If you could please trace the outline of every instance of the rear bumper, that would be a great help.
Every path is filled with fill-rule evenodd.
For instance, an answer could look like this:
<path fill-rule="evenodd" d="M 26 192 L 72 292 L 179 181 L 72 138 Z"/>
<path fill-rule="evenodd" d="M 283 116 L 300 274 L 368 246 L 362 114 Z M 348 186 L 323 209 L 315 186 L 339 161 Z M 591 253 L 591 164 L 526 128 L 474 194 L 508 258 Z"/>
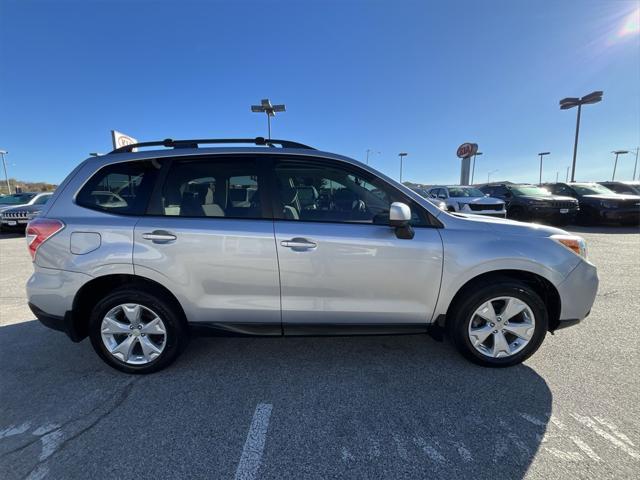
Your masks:
<path fill-rule="evenodd" d="M 561 299 L 561 306 L 560 321 L 557 329 L 564 328 L 578 323 L 589 315 L 596 297 L 599 281 L 596 267 L 585 261 L 581 261 L 578 265 L 557 288 Z"/>
<path fill-rule="evenodd" d="M 27 303 L 29 307 L 38 320 L 45 326 L 52 329 L 66 333 L 69 338 L 75 342 L 79 342 L 85 337 L 79 333 L 74 323 L 72 313 L 71 311 L 66 312 L 64 316 L 58 316 L 49 314 L 43 311 L 31 303 Z"/>

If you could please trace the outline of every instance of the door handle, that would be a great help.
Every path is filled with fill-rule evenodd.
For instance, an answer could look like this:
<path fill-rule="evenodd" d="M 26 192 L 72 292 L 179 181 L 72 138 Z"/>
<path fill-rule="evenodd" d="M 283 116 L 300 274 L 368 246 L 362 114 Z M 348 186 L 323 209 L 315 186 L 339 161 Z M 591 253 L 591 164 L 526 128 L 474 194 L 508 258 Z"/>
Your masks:
<path fill-rule="evenodd" d="M 317 246 L 317 244 L 304 238 L 294 238 L 289 240 L 281 241 L 281 246 L 291 248 L 295 250 L 306 250 L 315 249 Z"/>
<path fill-rule="evenodd" d="M 174 241 L 178 238 L 169 232 L 161 230 L 154 230 L 153 232 L 147 233 L 142 233 L 142 238 L 146 240 L 150 240 L 155 243 L 164 243 Z"/>

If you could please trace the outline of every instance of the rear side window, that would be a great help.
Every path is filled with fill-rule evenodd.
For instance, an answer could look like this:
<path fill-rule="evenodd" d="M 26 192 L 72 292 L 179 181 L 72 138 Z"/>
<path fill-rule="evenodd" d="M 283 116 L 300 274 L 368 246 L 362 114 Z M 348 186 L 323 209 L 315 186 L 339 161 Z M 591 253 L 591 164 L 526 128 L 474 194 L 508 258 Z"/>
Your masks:
<path fill-rule="evenodd" d="M 146 209 L 158 169 L 149 161 L 138 161 L 113 164 L 105 167 L 98 171 L 85 185 L 78 194 L 76 198 L 76 204 L 89 208 L 114 213 L 130 215 L 143 215 Z"/>
<path fill-rule="evenodd" d="M 175 161 L 170 170 L 162 190 L 160 215 L 187 217 L 212 217 L 262 219 L 263 212 L 260 189 L 262 183 L 255 160 L 239 158 L 223 159 L 209 160 L 193 160 Z"/>

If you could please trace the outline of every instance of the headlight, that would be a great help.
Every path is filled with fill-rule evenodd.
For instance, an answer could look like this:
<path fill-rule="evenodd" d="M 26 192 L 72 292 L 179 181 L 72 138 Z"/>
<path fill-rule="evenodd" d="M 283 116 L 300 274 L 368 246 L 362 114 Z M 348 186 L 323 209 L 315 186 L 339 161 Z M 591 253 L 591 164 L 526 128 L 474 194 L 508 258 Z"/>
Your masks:
<path fill-rule="evenodd" d="M 603 208 L 612 209 L 618 208 L 619 206 L 619 204 L 615 202 L 609 201 L 601 201 L 600 203 Z"/>
<path fill-rule="evenodd" d="M 555 241 L 572 251 L 576 254 L 587 260 L 587 248 L 585 239 L 579 236 L 575 235 L 569 235 L 559 234 L 557 235 L 552 235 L 550 238 Z"/>

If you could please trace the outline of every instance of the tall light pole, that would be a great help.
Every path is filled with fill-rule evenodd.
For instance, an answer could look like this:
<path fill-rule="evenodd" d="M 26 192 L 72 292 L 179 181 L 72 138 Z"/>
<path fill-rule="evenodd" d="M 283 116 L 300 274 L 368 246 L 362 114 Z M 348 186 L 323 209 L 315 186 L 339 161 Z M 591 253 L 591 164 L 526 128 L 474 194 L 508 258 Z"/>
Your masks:
<path fill-rule="evenodd" d="M 540 162 L 539 181 L 539 185 L 543 184 L 542 183 L 542 171 L 543 161 L 543 157 L 550 154 L 550 152 L 541 152 L 537 154 L 540 156 Z"/>
<path fill-rule="evenodd" d="M 476 156 L 483 155 L 483 152 L 476 152 L 473 157 L 473 162 L 471 178 L 471 185 L 473 185 L 474 181 L 474 175 L 476 159 Z"/>
<path fill-rule="evenodd" d="M 400 157 L 400 183 L 402 183 L 403 164 L 403 158 L 407 156 L 408 154 L 409 153 L 402 152 L 397 155 Z"/>
<path fill-rule="evenodd" d="M 601 91 L 595 91 L 581 98 L 569 97 L 563 99 L 559 102 L 561 111 L 562 110 L 570 109 L 577 106 L 578 108 L 577 113 L 576 130 L 575 135 L 573 157 L 572 166 L 571 181 L 574 182 L 575 180 L 576 159 L 580 122 L 582 105 L 598 103 L 602 100 L 603 92 Z"/>
<path fill-rule="evenodd" d="M 555 183 L 558 183 L 559 175 L 559 171 L 557 171 L 556 174 L 556 179 Z"/>
<path fill-rule="evenodd" d="M 274 117 L 276 112 L 285 112 L 287 107 L 283 104 L 276 105 L 272 105 L 269 99 L 262 99 L 260 105 L 251 105 L 251 111 L 255 113 L 266 113 L 268 122 L 268 140 L 272 139 L 271 138 L 271 127 L 270 123 L 271 117 Z"/>
<path fill-rule="evenodd" d="M 635 159 L 634 170 L 632 180 L 634 180 L 635 182 L 636 177 L 636 173 L 638 161 L 638 156 L 640 149 L 640 147 L 636 147 L 636 152 Z"/>
<path fill-rule="evenodd" d="M 0 150 L 0 156 L 2 157 L 2 161 L 4 170 L 5 179 L 8 191 L 8 194 L 12 194 L 10 184 L 8 177 L 5 158 L 5 155 L 9 153 L 9 152 L 4 150 Z"/>
<path fill-rule="evenodd" d="M 367 149 L 366 152 L 366 162 L 367 166 L 369 163 L 369 159 L 370 153 L 374 153 L 378 154 L 382 153 L 380 151 L 376 151 L 371 149 Z"/>
<path fill-rule="evenodd" d="M 616 151 L 610 152 L 615 154 L 615 159 L 613 172 L 612 177 L 612 181 L 616 180 L 615 179 L 615 175 L 617 167 L 618 160 L 618 156 L 621 155 L 628 154 L 629 152 L 625 150 L 620 150 Z"/>
<path fill-rule="evenodd" d="M 489 171 L 487 174 L 487 183 L 490 183 L 490 176 L 494 173 L 498 172 L 500 170 L 496 169 L 495 170 Z"/>
<path fill-rule="evenodd" d="M 569 181 L 569 171 L 571 167 L 569 166 L 567 166 L 566 173 L 565 183 L 568 183 Z"/>

